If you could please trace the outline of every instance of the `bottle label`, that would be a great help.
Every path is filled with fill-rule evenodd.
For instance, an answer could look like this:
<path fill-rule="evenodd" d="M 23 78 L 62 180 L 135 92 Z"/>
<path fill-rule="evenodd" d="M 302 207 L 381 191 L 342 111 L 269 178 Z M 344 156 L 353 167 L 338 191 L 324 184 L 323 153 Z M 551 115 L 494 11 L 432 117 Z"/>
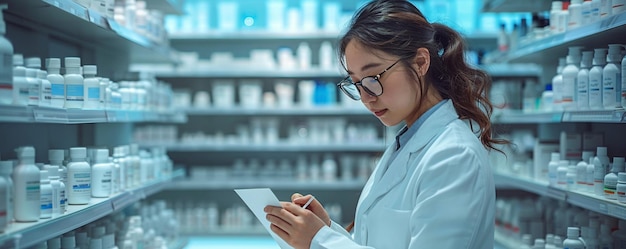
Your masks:
<path fill-rule="evenodd" d="M 29 93 L 29 99 L 31 102 L 32 103 L 38 103 L 40 95 L 40 93 L 39 84 L 35 83 L 31 84 L 30 83 L 28 89 Z"/>
<path fill-rule="evenodd" d="M 76 183 L 72 185 L 72 191 L 75 193 L 83 193 L 87 192 L 90 193 L 91 191 L 91 173 L 75 173 L 73 179 L 74 177 L 74 182 Z"/>
<path fill-rule="evenodd" d="M 617 75 L 618 74 L 614 73 L 612 74 L 607 74 L 603 77 L 602 100 L 604 106 L 607 107 L 613 107 L 615 106 L 616 94 L 616 89 L 615 87 Z"/>
<path fill-rule="evenodd" d="M 13 63 L 12 54 L 7 53 L 3 53 L 0 57 L 0 89 L 12 89 L 13 75 Z"/>
<path fill-rule="evenodd" d="M 40 205 L 42 213 L 43 212 L 48 212 L 52 210 L 52 192 L 46 194 L 42 193 L 41 193 L 40 197 L 40 201 L 41 205 Z"/>
<path fill-rule="evenodd" d="M 98 87 L 89 87 L 88 90 L 88 94 L 87 99 L 91 101 L 100 101 L 100 88 Z"/>
<path fill-rule="evenodd" d="M 84 86 L 82 85 L 69 85 L 70 84 L 66 85 L 66 87 L 67 92 L 66 93 L 66 101 L 76 101 L 80 102 L 84 101 Z"/>
<path fill-rule="evenodd" d="M 40 201 L 40 181 L 30 181 L 26 182 L 26 200 L 31 201 Z"/>
<path fill-rule="evenodd" d="M 65 85 L 63 84 L 51 84 L 51 94 L 53 99 L 65 99 Z"/>

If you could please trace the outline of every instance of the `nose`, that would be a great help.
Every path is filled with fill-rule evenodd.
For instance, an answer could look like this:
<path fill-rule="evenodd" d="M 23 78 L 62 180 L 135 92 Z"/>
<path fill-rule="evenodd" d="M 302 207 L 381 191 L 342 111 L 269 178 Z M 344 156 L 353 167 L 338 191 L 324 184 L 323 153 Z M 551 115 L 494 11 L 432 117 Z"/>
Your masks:
<path fill-rule="evenodd" d="M 357 86 L 357 87 L 359 91 L 362 103 L 367 103 L 372 102 L 376 100 L 377 96 L 373 96 L 368 93 L 368 92 L 364 90 L 363 86 Z"/>

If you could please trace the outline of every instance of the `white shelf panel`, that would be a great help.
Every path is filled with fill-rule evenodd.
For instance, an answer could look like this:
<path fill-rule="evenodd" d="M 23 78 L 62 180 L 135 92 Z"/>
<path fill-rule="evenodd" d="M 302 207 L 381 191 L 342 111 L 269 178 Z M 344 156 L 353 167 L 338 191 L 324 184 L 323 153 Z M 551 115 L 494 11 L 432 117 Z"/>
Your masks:
<path fill-rule="evenodd" d="M 328 182 L 320 181 L 316 182 L 306 181 L 287 180 L 283 179 L 277 180 L 276 179 L 260 180 L 251 179 L 247 180 L 240 179 L 220 180 L 210 180 L 187 179 L 183 180 L 177 181 L 167 187 L 168 190 L 222 190 L 242 188 L 258 188 L 265 187 L 277 190 L 309 189 L 314 190 L 361 190 L 366 183 L 363 181 L 340 181 Z"/>
<path fill-rule="evenodd" d="M 68 205 L 68 209 L 66 213 L 60 216 L 49 219 L 41 219 L 37 222 L 19 223 L 12 223 L 0 236 L 0 248 L 12 248 L 15 236 L 20 235 L 19 245 L 24 248 L 35 245 L 48 239 L 58 236 L 87 224 L 107 215 L 124 208 L 130 204 L 137 202 L 155 193 L 164 189 L 172 180 L 184 176 L 184 171 L 176 170 L 171 178 L 154 181 L 143 186 L 123 192 L 109 198 L 92 198 L 89 204 L 85 205 Z"/>
<path fill-rule="evenodd" d="M 623 35 L 626 30 L 626 13 L 622 13 L 617 15 L 608 17 L 597 22 L 558 34 L 553 35 L 521 45 L 517 50 L 509 52 L 505 60 L 511 62 L 533 62 L 537 63 L 542 61 L 549 60 L 556 64 L 557 58 L 564 57 L 567 53 L 567 47 L 577 45 L 585 46 L 585 49 L 589 50 L 594 48 L 607 47 L 607 44 L 616 43 L 620 44 L 624 42 Z"/>
<path fill-rule="evenodd" d="M 60 35 L 78 39 L 87 44 L 93 44 L 129 53 L 132 62 L 166 62 L 170 63 L 176 61 L 175 52 L 167 46 L 157 43 L 127 28 L 120 25 L 113 20 L 70 0 L 8 0 L 9 9 L 4 13 L 7 21 L 21 25 L 34 26 L 38 29 L 45 28 Z"/>
<path fill-rule="evenodd" d="M 139 142 L 140 146 L 145 147 L 153 147 L 157 146 L 166 148 L 168 152 L 383 152 L 387 145 L 380 141 L 378 142 L 357 143 L 335 144 L 314 144 L 292 143 L 262 144 L 195 144 L 173 143 L 145 143 Z"/>
<path fill-rule="evenodd" d="M 620 203 L 615 200 L 611 200 L 591 194 L 577 191 L 571 191 L 550 187 L 545 183 L 539 183 L 534 180 L 500 173 L 495 173 L 496 182 L 505 183 L 510 186 L 536 194 L 553 198 L 559 200 L 564 200 L 573 205 L 602 214 L 622 219 L 626 219 L 626 204 Z"/>
<path fill-rule="evenodd" d="M 575 111 L 554 112 L 544 113 L 540 112 L 530 113 L 523 113 L 520 111 L 509 111 L 501 112 L 492 117 L 492 122 L 506 124 L 522 124 L 527 123 L 527 124 L 550 123 L 572 122 L 601 123 L 626 123 L 626 112 L 623 110 L 597 110 Z"/>
<path fill-rule="evenodd" d="M 543 69 L 536 64 L 528 63 L 521 64 L 523 63 L 513 64 L 503 63 L 501 64 L 495 64 L 481 65 L 481 69 L 485 70 L 492 78 L 513 77 L 540 77 Z"/>
<path fill-rule="evenodd" d="M 243 108 L 239 107 L 235 108 L 189 108 L 181 110 L 185 113 L 190 116 L 242 116 L 272 115 L 281 116 L 283 115 L 288 116 L 308 116 L 331 115 L 373 115 L 368 110 L 363 107 L 348 107 L 338 106 L 316 106 L 308 108 L 295 106 L 291 108 L 283 108 L 279 107 L 267 108 Z"/>
<path fill-rule="evenodd" d="M 319 69 L 301 70 L 262 69 L 246 67 L 245 69 L 227 68 L 204 68 L 193 71 L 186 70 L 180 71 L 164 71 L 154 72 L 156 77 L 168 79 L 169 78 L 339 78 L 344 77 L 348 74 L 339 70 L 323 70 Z"/>
<path fill-rule="evenodd" d="M 25 106 L 0 105 L 0 122 L 47 123 L 72 124 L 99 123 L 122 122 L 161 122 L 184 123 L 188 119 L 184 113 L 172 111 L 167 112 L 163 111 L 159 112 L 155 111 L 132 111 L 110 110 L 91 110 L 69 109 L 62 109 L 45 107 Z"/>

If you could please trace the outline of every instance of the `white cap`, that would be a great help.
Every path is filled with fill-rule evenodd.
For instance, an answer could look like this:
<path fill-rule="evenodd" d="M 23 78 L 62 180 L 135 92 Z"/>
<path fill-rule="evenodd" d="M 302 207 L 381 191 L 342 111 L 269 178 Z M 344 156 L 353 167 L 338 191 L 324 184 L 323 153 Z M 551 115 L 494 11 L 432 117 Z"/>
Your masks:
<path fill-rule="evenodd" d="M 90 244 L 90 249 L 102 249 L 102 239 L 100 238 L 92 238 L 89 244 Z"/>
<path fill-rule="evenodd" d="M 63 236 L 61 239 L 61 244 L 63 248 L 75 248 L 76 246 L 76 241 L 74 235 L 69 235 L 71 236 Z"/>
<path fill-rule="evenodd" d="M 60 149 L 50 149 L 48 153 L 49 162 L 50 161 L 63 161 L 65 156 L 65 151 Z M 55 165 L 58 166 L 62 166 L 60 165 Z"/>
<path fill-rule="evenodd" d="M 30 146 L 25 146 L 27 147 L 21 147 L 17 149 L 16 148 L 17 157 L 21 159 L 22 158 L 34 158 L 35 156 L 35 151 L 34 147 Z"/>
<path fill-rule="evenodd" d="M 0 173 L 4 173 L 6 175 L 11 175 L 13 171 L 14 162 L 12 161 L 0 161 Z"/>
<path fill-rule="evenodd" d="M 597 48 L 595 49 L 594 50 L 594 56 L 592 61 L 592 65 L 596 66 L 597 65 L 602 66 L 606 64 L 606 59 L 607 51 L 609 51 L 605 48 Z"/>
<path fill-rule="evenodd" d="M 568 47 L 568 54 L 566 58 L 566 63 L 569 64 L 576 64 L 580 63 L 581 57 L 581 50 L 584 48 L 581 46 L 571 46 L 573 47 Z"/>
<path fill-rule="evenodd" d="M 13 66 L 23 66 L 24 62 L 23 55 L 21 54 L 14 54 L 13 57 Z"/>
<path fill-rule="evenodd" d="M 580 65 L 581 68 L 590 68 L 592 65 L 593 56 L 594 52 L 592 51 L 583 51 Z"/>
<path fill-rule="evenodd" d="M 607 147 L 597 147 L 597 150 L 596 155 L 599 156 L 607 156 Z"/>
<path fill-rule="evenodd" d="M 97 149 L 95 153 L 94 160 L 93 158 L 94 163 L 106 163 L 109 157 L 109 153 L 108 149 Z"/>
<path fill-rule="evenodd" d="M 83 68 L 83 74 L 86 75 L 96 75 L 97 73 L 97 66 L 95 65 L 84 65 Z"/>
<path fill-rule="evenodd" d="M 524 234 L 523 236 L 522 234 L 522 243 L 525 245 L 532 246 L 532 235 L 528 234 Z"/>
<path fill-rule="evenodd" d="M 578 227 L 568 227 L 567 230 L 567 237 L 570 238 L 578 238 L 580 235 L 580 231 Z"/>
<path fill-rule="evenodd" d="M 625 158 L 623 157 L 614 157 L 613 160 L 613 167 L 616 171 L 617 172 L 623 172 L 625 167 Z"/>
<path fill-rule="evenodd" d="M 545 239 L 546 243 L 551 244 L 552 244 L 552 243 L 554 239 L 554 235 L 552 234 L 547 234 Z"/>
<path fill-rule="evenodd" d="M 60 69 L 61 65 L 61 62 L 59 58 L 50 58 L 46 59 L 46 68 L 50 69 L 52 68 L 56 69 Z"/>
<path fill-rule="evenodd" d="M 74 159 L 85 159 L 87 154 L 86 149 L 85 147 L 74 147 L 70 148 L 70 157 Z"/>
<path fill-rule="evenodd" d="M 46 165 L 45 169 L 48 171 L 49 177 L 51 179 L 59 179 L 59 166 L 53 165 Z"/>
<path fill-rule="evenodd" d="M 543 239 L 535 239 L 535 243 L 533 247 L 541 247 L 541 248 L 545 247 L 545 240 Z"/>
<path fill-rule="evenodd" d="M 47 248 L 50 249 L 56 249 L 61 248 L 61 238 L 59 237 L 55 237 L 48 240 L 47 241 Z"/>
<path fill-rule="evenodd" d="M 138 155 L 138 153 L 139 149 L 138 144 L 131 144 L 130 147 L 130 155 Z"/>
<path fill-rule="evenodd" d="M 92 237 L 95 238 L 102 238 L 105 234 L 105 227 L 103 226 L 97 226 L 93 228 L 92 233 Z"/>
<path fill-rule="evenodd" d="M 552 1 L 552 10 L 562 10 L 563 5 L 562 2 L 563 1 Z"/>
<path fill-rule="evenodd" d="M 618 182 L 625 183 L 626 183 L 626 172 L 618 172 Z"/>
<path fill-rule="evenodd" d="M 41 67 L 41 59 L 38 57 L 30 57 L 26 59 L 26 67 L 31 68 L 40 69 Z"/>
<path fill-rule="evenodd" d="M 558 248 L 562 247 L 563 243 L 563 239 L 560 236 L 556 235 L 554 237 L 553 245 L 557 247 Z"/>
<path fill-rule="evenodd" d="M 102 241 L 103 239 L 103 247 L 106 248 L 114 248 L 115 244 L 115 235 L 113 234 L 108 234 L 104 236 L 103 235 Z"/>
<path fill-rule="evenodd" d="M 609 48 L 607 58 L 607 62 L 617 62 L 621 61 L 621 53 L 623 46 L 620 44 L 609 44 Z"/>
<path fill-rule="evenodd" d="M 76 68 L 80 67 L 80 65 L 81 61 L 79 57 L 65 57 L 65 67 L 68 68 Z"/>
<path fill-rule="evenodd" d="M 581 4 L 582 2 L 582 0 L 571 0 L 571 4 L 569 5 L 574 4 Z"/>
<path fill-rule="evenodd" d="M 49 184 L 49 171 L 47 170 L 40 170 L 40 178 L 41 182 L 48 182 Z"/>

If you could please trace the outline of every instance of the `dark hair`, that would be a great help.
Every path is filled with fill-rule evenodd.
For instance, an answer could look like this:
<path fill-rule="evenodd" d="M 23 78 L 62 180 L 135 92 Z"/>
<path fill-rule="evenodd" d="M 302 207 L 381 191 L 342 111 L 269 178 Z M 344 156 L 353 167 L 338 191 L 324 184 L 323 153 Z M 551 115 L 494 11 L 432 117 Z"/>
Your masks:
<path fill-rule="evenodd" d="M 469 120 L 473 131 L 474 123 L 478 124 L 479 139 L 485 148 L 498 150 L 493 144 L 506 144 L 506 140 L 492 139 L 490 118 L 493 108 L 485 93 L 491 83 L 491 79 L 484 71 L 470 67 L 465 61 L 464 51 L 465 47 L 464 41 L 460 34 L 447 26 L 439 23 L 429 23 L 421 12 L 410 2 L 403 0 L 375 0 L 362 7 L 353 17 L 346 33 L 340 40 L 338 54 L 342 59 L 349 41 L 357 41 L 365 47 L 399 57 L 401 61 L 407 68 L 411 69 L 412 77 L 421 82 L 417 72 L 411 66 L 419 48 L 427 48 L 430 55 L 430 68 L 425 76 L 426 82 L 430 82 L 444 99 L 451 99 L 455 109 L 461 119 Z M 422 99 L 427 93 L 428 87 L 421 83 L 421 90 Z M 341 59 L 342 64 L 346 63 Z"/>

